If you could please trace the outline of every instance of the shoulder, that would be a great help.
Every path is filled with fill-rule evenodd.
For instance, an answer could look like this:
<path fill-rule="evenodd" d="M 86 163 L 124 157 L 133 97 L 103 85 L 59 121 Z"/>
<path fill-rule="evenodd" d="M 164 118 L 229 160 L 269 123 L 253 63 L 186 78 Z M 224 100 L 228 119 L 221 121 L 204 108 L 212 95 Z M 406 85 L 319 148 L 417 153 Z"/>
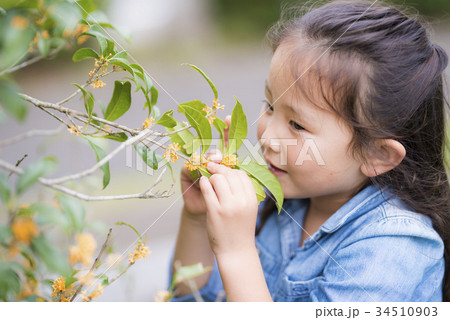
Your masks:
<path fill-rule="evenodd" d="M 428 216 L 410 210 L 403 202 L 396 198 L 390 198 L 357 219 L 358 221 L 354 221 L 354 225 L 355 229 L 345 245 L 349 245 L 353 242 L 378 237 L 386 239 L 386 244 L 391 245 L 397 241 L 414 243 L 413 247 L 430 258 L 439 259 L 443 256 L 444 245 L 441 237 L 433 227 L 431 220 Z"/>

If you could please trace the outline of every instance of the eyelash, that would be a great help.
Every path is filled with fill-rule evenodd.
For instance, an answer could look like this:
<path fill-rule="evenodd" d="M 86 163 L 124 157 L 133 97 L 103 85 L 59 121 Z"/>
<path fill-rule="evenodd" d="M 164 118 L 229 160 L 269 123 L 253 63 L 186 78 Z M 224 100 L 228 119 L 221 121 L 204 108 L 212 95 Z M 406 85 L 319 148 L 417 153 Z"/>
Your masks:
<path fill-rule="evenodd" d="M 295 122 L 291 120 L 289 123 L 293 128 L 293 129 L 297 131 L 306 130 L 306 129 L 302 127 L 302 126 Z M 274 110 L 273 107 L 267 100 L 263 100 L 263 102 L 268 110 L 271 112 L 275 111 Z"/>

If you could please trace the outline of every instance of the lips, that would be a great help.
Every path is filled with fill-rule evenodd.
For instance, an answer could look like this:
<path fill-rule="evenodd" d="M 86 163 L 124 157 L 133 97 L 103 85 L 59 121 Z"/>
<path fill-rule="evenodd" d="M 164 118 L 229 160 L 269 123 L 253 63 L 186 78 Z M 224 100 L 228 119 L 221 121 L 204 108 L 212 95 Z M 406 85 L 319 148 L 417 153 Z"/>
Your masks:
<path fill-rule="evenodd" d="M 268 163 L 268 168 L 275 176 L 279 176 L 283 175 L 287 173 L 287 171 L 281 169 L 275 166 L 267 159 L 266 158 L 267 165 Z"/>

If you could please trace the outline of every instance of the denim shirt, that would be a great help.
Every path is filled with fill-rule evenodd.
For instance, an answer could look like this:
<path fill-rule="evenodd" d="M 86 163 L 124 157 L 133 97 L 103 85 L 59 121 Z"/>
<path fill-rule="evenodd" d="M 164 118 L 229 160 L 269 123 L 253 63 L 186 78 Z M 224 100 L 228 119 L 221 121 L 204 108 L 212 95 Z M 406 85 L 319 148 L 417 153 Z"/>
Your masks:
<path fill-rule="evenodd" d="M 256 244 L 268 289 L 274 301 L 442 301 L 442 283 L 444 272 L 444 247 L 442 239 L 433 228 L 430 219 L 424 215 L 412 212 L 397 198 L 391 197 L 374 186 L 370 185 L 357 194 L 337 211 L 312 235 L 299 247 L 304 216 L 309 204 L 309 199 L 286 199 L 280 214 L 272 213 L 256 239 Z M 207 284 L 198 291 L 205 301 L 215 301 L 223 286 L 216 261 Z M 173 298 L 172 301 L 194 301 L 193 295 Z"/>

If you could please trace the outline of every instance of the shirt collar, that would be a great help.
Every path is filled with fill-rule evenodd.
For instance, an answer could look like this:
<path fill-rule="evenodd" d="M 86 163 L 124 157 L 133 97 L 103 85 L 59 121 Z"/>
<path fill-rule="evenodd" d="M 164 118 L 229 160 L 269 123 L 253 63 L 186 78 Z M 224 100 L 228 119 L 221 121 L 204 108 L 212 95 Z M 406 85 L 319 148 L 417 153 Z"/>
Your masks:
<path fill-rule="evenodd" d="M 338 229 L 347 222 L 352 220 L 371 210 L 389 198 L 387 194 L 374 185 L 369 185 L 362 190 L 347 202 L 332 215 L 319 229 L 320 230 L 326 233 L 332 233 Z"/>

